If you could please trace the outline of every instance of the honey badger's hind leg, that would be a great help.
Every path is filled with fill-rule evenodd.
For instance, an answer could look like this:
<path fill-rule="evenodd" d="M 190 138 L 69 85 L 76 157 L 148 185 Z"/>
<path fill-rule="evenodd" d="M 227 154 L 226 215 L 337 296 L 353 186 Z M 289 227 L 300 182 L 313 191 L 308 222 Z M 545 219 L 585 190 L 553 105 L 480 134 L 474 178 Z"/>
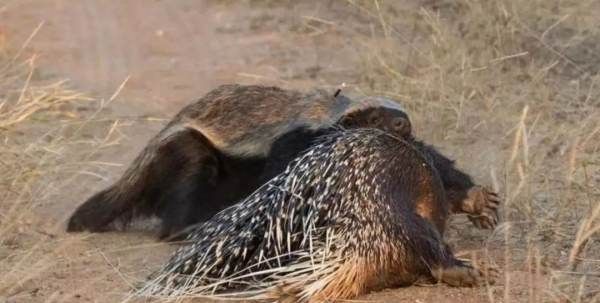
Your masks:
<path fill-rule="evenodd" d="M 168 127 L 159 134 L 153 138 L 116 183 L 91 197 L 76 210 L 68 222 L 67 231 L 86 231 L 99 232 L 108 230 L 113 222 L 125 224 L 138 217 L 157 215 L 161 217 L 160 212 L 166 208 L 161 203 L 172 202 L 164 198 L 165 194 L 172 193 L 172 189 L 193 176 L 202 174 L 206 183 L 216 174 L 217 162 L 216 153 L 204 136 L 194 129 L 175 129 Z M 183 200 L 191 198 L 186 196 L 175 200 Z M 198 173 L 205 167 L 209 168 L 205 171 Z M 186 200 L 183 204 L 191 202 Z"/>

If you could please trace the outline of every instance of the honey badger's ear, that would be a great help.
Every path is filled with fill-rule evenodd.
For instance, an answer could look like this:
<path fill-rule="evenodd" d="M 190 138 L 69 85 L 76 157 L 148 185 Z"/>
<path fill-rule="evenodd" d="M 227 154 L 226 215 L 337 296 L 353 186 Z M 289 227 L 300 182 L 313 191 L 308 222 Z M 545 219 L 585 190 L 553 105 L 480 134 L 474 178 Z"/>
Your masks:
<path fill-rule="evenodd" d="M 343 116 L 338 120 L 337 125 L 341 126 L 345 128 L 354 128 L 357 124 L 356 118 L 355 116 L 354 118 L 352 114 L 347 114 Z"/>
<path fill-rule="evenodd" d="M 367 120 L 368 118 L 367 124 L 371 127 L 375 127 L 380 125 L 383 119 L 381 115 L 382 114 L 377 111 L 372 111 L 369 114 Z"/>

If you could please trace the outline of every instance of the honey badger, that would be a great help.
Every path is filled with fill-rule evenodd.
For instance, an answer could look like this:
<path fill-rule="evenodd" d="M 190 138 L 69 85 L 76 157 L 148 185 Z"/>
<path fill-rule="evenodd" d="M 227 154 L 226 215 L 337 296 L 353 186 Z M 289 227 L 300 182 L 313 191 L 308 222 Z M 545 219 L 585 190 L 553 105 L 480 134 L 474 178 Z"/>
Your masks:
<path fill-rule="evenodd" d="M 135 218 L 155 215 L 161 219 L 160 238 L 173 238 L 192 224 L 207 220 L 219 211 L 243 198 L 284 169 L 288 163 L 302 151 L 312 145 L 314 140 L 333 126 L 355 129 L 368 127 L 380 129 L 400 137 L 411 137 L 411 123 L 403 108 L 395 102 L 384 98 L 366 98 L 356 101 L 341 95 L 327 93 L 319 90 L 309 93 L 264 86 L 222 85 L 195 102 L 184 108 L 152 139 L 117 182 L 92 196 L 76 210 L 69 220 L 67 230 L 101 232 L 111 228 L 112 223 L 118 222 L 126 224 Z M 482 213 L 472 221 L 483 226 L 490 226 L 495 217 L 484 208 L 488 195 L 473 183 L 468 176 L 453 169 L 449 160 L 442 156 L 438 162 L 440 172 L 448 171 L 444 184 L 455 201 L 470 201 Z"/>
<path fill-rule="evenodd" d="M 448 199 L 443 180 L 435 165 L 435 156 L 423 142 L 400 139 L 378 129 L 366 129 L 338 130 L 327 135 L 290 163 L 286 169 L 239 203 L 224 210 L 192 230 L 187 240 L 189 244 L 179 249 L 162 269 L 155 273 L 138 294 L 173 299 L 182 297 L 209 296 L 244 299 L 275 299 L 279 302 L 331 302 L 341 299 L 350 299 L 373 290 L 412 284 L 420 278 L 443 282 L 454 286 L 476 286 L 485 278 L 483 272 L 456 258 L 442 239 L 449 213 L 458 209 Z M 491 199 L 488 207 L 498 207 L 498 199 Z"/>

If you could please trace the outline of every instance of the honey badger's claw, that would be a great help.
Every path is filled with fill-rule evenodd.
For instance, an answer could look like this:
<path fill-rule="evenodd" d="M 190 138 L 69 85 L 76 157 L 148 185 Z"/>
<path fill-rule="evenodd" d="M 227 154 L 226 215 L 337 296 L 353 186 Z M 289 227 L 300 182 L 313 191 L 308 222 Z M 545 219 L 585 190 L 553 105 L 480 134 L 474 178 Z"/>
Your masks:
<path fill-rule="evenodd" d="M 467 264 L 458 264 L 450 267 L 444 268 L 439 269 L 433 272 L 433 276 L 438 282 L 442 282 L 448 285 L 456 287 L 471 287 L 479 285 L 482 278 L 481 272 L 473 267 Z"/>
<path fill-rule="evenodd" d="M 498 194 L 480 186 L 474 186 L 468 193 L 468 198 L 463 204 L 463 211 L 468 214 L 469 219 L 477 228 L 492 229 L 498 224 L 499 218 L 498 210 L 501 200 Z"/>
<path fill-rule="evenodd" d="M 455 287 L 472 287 L 482 285 L 486 282 L 490 284 L 494 284 L 499 275 L 499 273 L 497 269 L 493 267 L 488 267 L 482 268 L 478 266 L 474 266 L 467 262 L 459 261 L 458 264 L 448 267 L 439 269 L 432 272 L 433 275 L 436 280 Z"/>

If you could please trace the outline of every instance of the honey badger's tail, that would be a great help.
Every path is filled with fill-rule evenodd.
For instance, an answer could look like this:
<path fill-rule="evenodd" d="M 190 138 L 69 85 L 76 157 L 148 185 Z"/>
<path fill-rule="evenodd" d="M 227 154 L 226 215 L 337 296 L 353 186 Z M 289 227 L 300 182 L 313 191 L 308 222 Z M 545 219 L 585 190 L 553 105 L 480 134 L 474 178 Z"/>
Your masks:
<path fill-rule="evenodd" d="M 158 215 L 170 199 L 166 199 L 165 195 L 173 194 L 173 187 L 179 187 L 188 180 L 196 178 L 199 174 L 210 175 L 214 174 L 216 170 L 207 170 L 202 167 L 208 161 L 215 161 L 214 153 L 207 143 L 203 135 L 196 130 L 169 124 L 160 134 L 153 138 L 116 183 L 94 195 L 76 209 L 68 222 L 67 231 L 73 232 L 80 231 L 86 231 L 99 232 L 108 230 L 111 223 L 116 222 L 126 224 L 136 217 Z"/>

